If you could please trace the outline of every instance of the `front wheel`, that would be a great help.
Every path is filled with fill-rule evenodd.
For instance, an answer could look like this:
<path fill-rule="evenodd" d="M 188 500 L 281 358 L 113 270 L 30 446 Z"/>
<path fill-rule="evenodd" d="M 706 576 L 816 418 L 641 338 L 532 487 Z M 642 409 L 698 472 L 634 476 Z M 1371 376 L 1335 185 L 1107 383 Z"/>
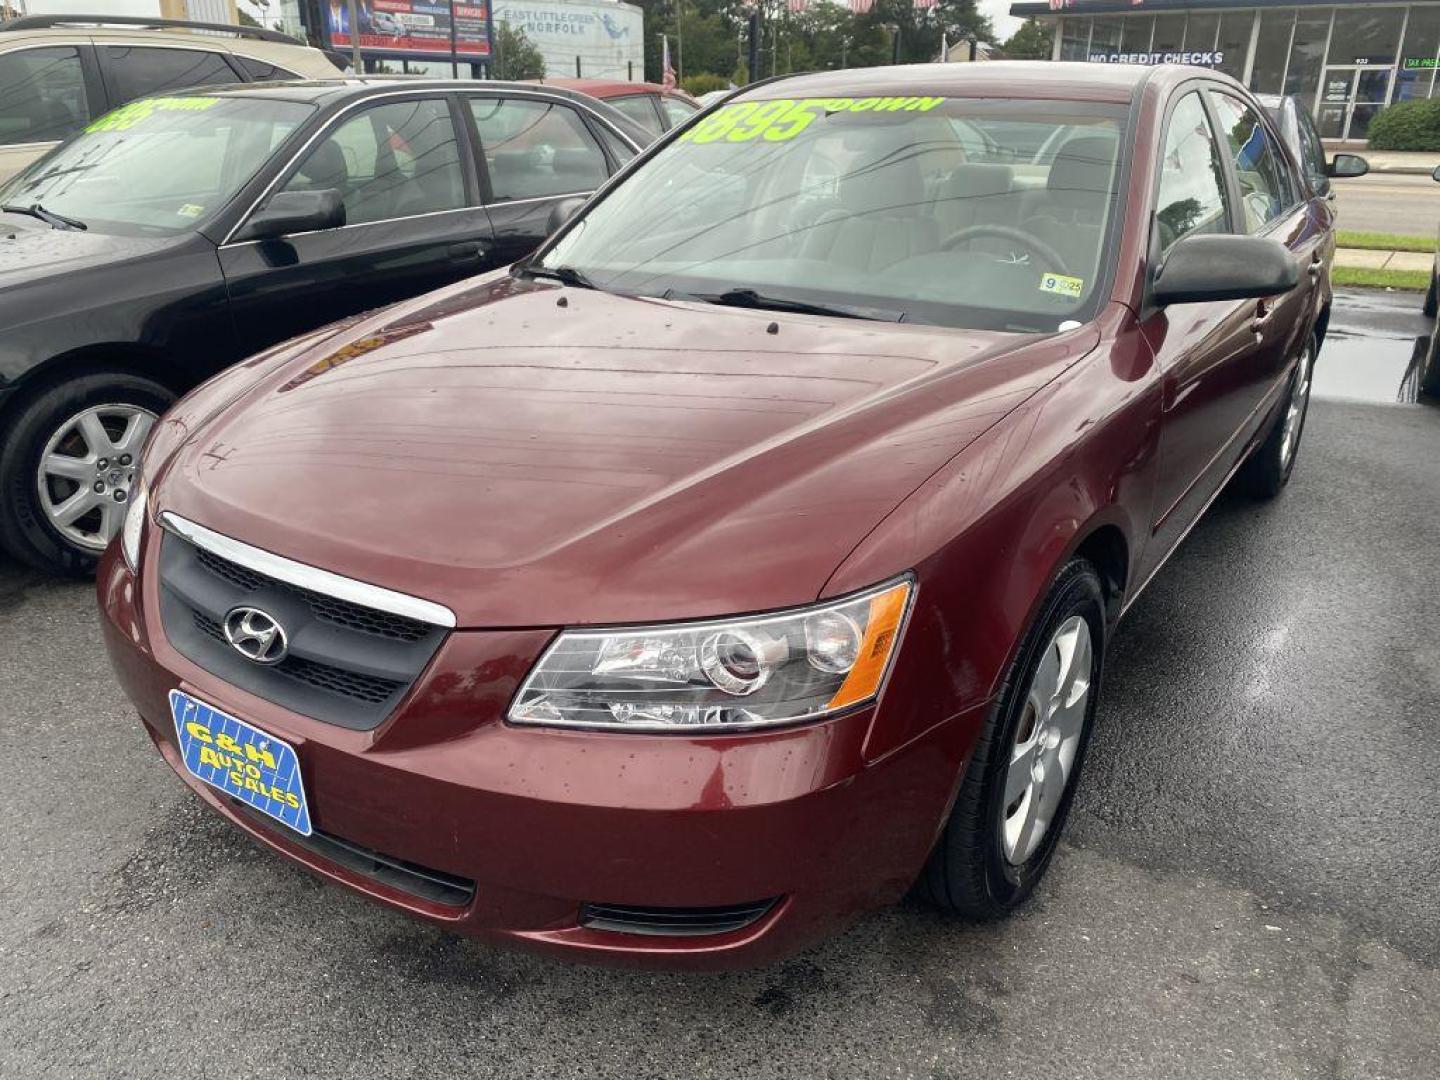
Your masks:
<path fill-rule="evenodd" d="M 1046 872 L 1066 820 L 1091 732 L 1103 661 L 1105 627 L 1103 592 L 1098 574 L 1088 562 L 1076 559 L 1067 564 L 1050 589 L 1034 627 L 1028 633 L 998 701 L 979 738 L 948 821 L 919 881 L 920 892 L 940 908 L 971 918 L 997 918 L 1008 914 L 1026 899 Z"/>
<path fill-rule="evenodd" d="M 0 546 L 18 559 L 43 570 L 73 575 L 91 574 L 101 553 L 119 529 L 140 473 L 140 452 L 149 430 L 175 397 L 168 388 L 152 380 L 123 372 L 85 374 L 41 391 L 20 406 L 0 447 Z"/>

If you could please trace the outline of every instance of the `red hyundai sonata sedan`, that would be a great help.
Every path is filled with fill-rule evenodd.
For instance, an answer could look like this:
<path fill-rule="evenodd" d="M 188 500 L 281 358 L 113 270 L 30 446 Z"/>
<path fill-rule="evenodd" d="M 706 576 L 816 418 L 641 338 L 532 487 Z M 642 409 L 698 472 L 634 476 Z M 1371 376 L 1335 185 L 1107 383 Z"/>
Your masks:
<path fill-rule="evenodd" d="M 1305 417 L 1311 368 L 1330 313 L 1331 217 L 1249 94 L 1228 77 L 1196 69 L 990 63 L 837 72 L 766 82 L 676 131 L 640 157 L 526 262 L 292 342 L 216 377 L 159 423 L 143 460 L 143 490 L 98 575 L 107 643 L 119 676 L 162 756 L 213 809 L 269 847 L 377 900 L 457 930 L 576 957 L 692 969 L 755 964 L 784 956 L 919 883 L 936 904 L 967 917 L 1000 917 L 1024 901 L 1051 862 L 1081 770 L 1113 626 L 1232 475 L 1270 496 L 1288 481 Z"/>

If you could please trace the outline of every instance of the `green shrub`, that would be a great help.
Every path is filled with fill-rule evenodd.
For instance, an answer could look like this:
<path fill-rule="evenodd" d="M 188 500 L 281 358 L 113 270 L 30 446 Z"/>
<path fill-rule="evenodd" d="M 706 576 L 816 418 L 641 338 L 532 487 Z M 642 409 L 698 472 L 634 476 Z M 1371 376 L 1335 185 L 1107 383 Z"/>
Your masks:
<path fill-rule="evenodd" d="M 730 84 L 728 80 L 721 75 L 705 72 L 686 76 L 681 81 L 681 88 L 691 96 L 696 97 L 717 90 L 727 89 Z"/>
<path fill-rule="evenodd" d="M 1401 102 L 1379 111 L 1371 121 L 1368 131 L 1369 148 L 1376 150 L 1417 151 L 1440 152 L 1440 99 L 1421 99 Z"/>

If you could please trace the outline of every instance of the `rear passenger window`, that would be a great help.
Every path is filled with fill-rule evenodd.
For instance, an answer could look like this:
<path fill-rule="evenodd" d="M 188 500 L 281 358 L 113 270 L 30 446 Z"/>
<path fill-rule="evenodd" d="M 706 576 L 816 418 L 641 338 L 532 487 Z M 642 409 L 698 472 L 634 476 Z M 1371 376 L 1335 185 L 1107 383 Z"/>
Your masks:
<path fill-rule="evenodd" d="M 1162 257 L 1180 238 L 1196 233 L 1223 233 L 1229 231 L 1223 168 L 1219 148 L 1199 95 L 1192 92 L 1182 98 L 1171 114 L 1162 151 L 1157 203 L 1156 223 Z"/>
<path fill-rule="evenodd" d="M 454 129 L 447 103 L 438 99 L 423 99 L 371 107 L 343 123 L 310 151 L 287 183 L 284 190 L 339 190 L 345 205 L 347 224 L 361 224 L 465 207 L 463 177 Z"/>
<path fill-rule="evenodd" d="M 1329 191 L 1330 187 L 1326 158 L 1321 140 L 1308 111 L 1302 108 L 1296 108 L 1297 122 L 1302 162 L 1306 173 L 1312 187 L 1316 192 L 1323 194 Z"/>
<path fill-rule="evenodd" d="M 234 83 L 242 81 L 220 53 L 184 48 L 164 48 L 122 45 L 104 46 L 105 76 L 114 104 L 153 94 L 170 92 L 198 86 Z"/>
<path fill-rule="evenodd" d="M 1292 202 L 1286 164 L 1274 151 L 1264 125 L 1254 111 L 1233 97 L 1216 93 L 1213 97 L 1239 183 L 1245 230 L 1249 233 L 1258 233 L 1279 217 Z"/>
<path fill-rule="evenodd" d="M 301 76 L 269 63 L 245 56 L 235 54 L 232 58 L 237 62 L 251 79 L 255 81 L 281 81 L 301 78 Z"/>
<path fill-rule="evenodd" d="M 21 50 L 0 55 L 0 145 L 58 141 L 82 126 L 90 117 L 79 54 L 75 48 L 69 46 Z"/>
<path fill-rule="evenodd" d="M 666 96 L 661 99 L 661 106 L 667 120 L 667 125 L 672 128 L 683 123 L 698 110 L 689 103 L 681 99 Z"/>
<path fill-rule="evenodd" d="M 609 176 L 603 152 L 576 111 L 567 106 L 535 100 L 516 99 L 472 98 L 470 102 L 490 179 L 493 198 L 498 201 L 588 192 L 600 186 Z"/>
<path fill-rule="evenodd" d="M 612 99 L 608 102 L 629 118 L 640 124 L 654 135 L 662 134 L 661 124 L 649 95 L 636 95 Z"/>

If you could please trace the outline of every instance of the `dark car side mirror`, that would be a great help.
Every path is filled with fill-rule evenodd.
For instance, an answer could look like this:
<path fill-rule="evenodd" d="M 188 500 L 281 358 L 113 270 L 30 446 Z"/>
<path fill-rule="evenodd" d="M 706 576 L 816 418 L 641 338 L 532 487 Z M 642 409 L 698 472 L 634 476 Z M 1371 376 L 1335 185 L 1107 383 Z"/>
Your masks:
<path fill-rule="evenodd" d="M 1366 175 L 1370 169 L 1368 161 L 1364 158 L 1358 155 L 1347 153 L 1336 153 L 1327 166 L 1327 175 L 1333 178 L 1352 178 Z"/>
<path fill-rule="evenodd" d="M 1436 168 L 1432 172 L 1432 179 L 1440 183 L 1440 166 L 1436 166 Z"/>
<path fill-rule="evenodd" d="M 572 196 L 558 200 L 552 207 L 547 220 L 547 235 L 552 235 L 568 222 L 587 202 L 587 198 L 582 196 Z"/>
<path fill-rule="evenodd" d="M 1287 292 L 1297 286 L 1299 275 L 1296 261 L 1284 244 L 1269 238 L 1226 234 L 1189 236 L 1175 244 L 1158 270 L 1152 288 L 1153 301 L 1160 306 L 1176 304 L 1269 297 Z"/>
<path fill-rule="evenodd" d="M 236 236 L 237 240 L 271 239 L 302 232 L 322 230 L 343 226 L 346 221 L 345 207 L 339 191 L 333 188 L 313 191 L 284 191 L 276 193 L 261 209 L 254 214 Z"/>

